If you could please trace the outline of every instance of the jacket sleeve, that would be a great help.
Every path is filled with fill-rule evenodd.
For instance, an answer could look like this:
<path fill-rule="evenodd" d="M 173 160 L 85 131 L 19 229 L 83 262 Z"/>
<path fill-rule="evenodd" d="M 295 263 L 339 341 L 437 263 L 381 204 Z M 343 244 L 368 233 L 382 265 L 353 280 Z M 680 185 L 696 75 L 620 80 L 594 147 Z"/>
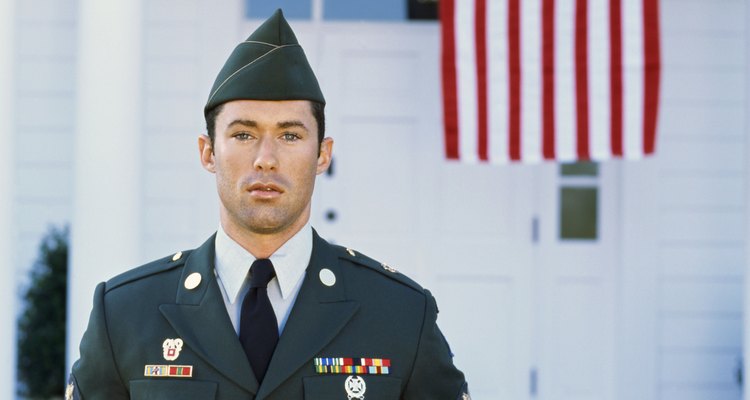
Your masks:
<path fill-rule="evenodd" d="M 454 366 L 452 354 L 446 340 L 436 324 L 437 316 L 437 308 L 435 300 L 429 291 L 425 289 L 426 302 L 423 326 L 413 370 L 404 392 L 404 400 L 428 399 L 443 400 L 470 400 L 468 389 L 463 373 Z"/>
<path fill-rule="evenodd" d="M 80 358 L 74 363 L 69 380 L 68 391 L 71 399 L 102 400 L 122 400 L 129 399 L 129 395 L 118 372 L 109 336 L 104 300 L 105 284 L 101 282 L 96 288 L 94 296 L 93 306 L 88 325 L 80 344 Z"/>

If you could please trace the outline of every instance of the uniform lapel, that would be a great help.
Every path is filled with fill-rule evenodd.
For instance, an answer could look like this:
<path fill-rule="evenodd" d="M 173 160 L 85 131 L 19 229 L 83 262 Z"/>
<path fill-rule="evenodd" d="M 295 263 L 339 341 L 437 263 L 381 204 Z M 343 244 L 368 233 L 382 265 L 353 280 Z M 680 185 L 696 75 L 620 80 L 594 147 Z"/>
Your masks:
<path fill-rule="evenodd" d="M 353 316 L 359 307 L 358 303 L 346 300 L 344 288 L 345 283 L 341 272 L 338 258 L 331 246 L 314 232 L 313 237 L 313 252 L 306 272 L 306 276 L 280 339 L 257 397 L 263 399 L 278 387 L 301 367 L 308 362 L 325 346 L 332 341 Z M 322 268 L 330 269 L 336 277 L 336 283 L 332 286 L 325 286 L 318 277 Z M 310 363 L 309 368 L 314 368 Z"/>
<path fill-rule="evenodd" d="M 159 309 L 188 347 L 229 379 L 241 387 L 254 394 L 258 392 L 258 384 L 229 318 L 214 272 L 214 256 L 215 252 L 214 235 L 201 246 L 190 254 L 185 265 L 177 293 L 176 304 L 162 304 Z M 189 291 L 183 284 L 188 275 L 199 272 L 202 282 L 195 288 Z"/>

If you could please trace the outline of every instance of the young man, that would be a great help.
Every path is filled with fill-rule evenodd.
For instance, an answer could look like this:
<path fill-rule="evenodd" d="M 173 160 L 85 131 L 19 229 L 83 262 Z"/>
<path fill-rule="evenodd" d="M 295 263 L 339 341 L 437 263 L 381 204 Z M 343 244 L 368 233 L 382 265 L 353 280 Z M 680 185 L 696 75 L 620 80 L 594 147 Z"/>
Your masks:
<path fill-rule="evenodd" d="M 88 399 L 358 399 L 469 399 L 463 374 L 453 365 L 451 352 L 436 324 L 437 307 L 430 293 L 398 272 L 353 250 L 331 245 L 319 237 L 309 225 L 311 199 L 316 176 L 324 172 L 331 163 L 333 139 L 324 137 L 323 96 L 303 51 L 279 10 L 234 51 L 217 78 L 205 109 L 208 134 L 199 138 L 200 159 L 204 168 L 215 175 L 220 202 L 220 226 L 216 234 L 195 250 L 178 253 L 127 272 L 97 286 L 89 325 L 80 345 L 81 357 L 74 365 L 66 397 Z"/>

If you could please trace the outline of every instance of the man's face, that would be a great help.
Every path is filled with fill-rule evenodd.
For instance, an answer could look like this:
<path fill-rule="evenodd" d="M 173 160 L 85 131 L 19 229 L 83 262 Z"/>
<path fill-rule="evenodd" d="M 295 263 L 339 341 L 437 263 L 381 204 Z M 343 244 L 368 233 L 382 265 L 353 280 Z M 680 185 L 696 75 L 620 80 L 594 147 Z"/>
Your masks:
<path fill-rule="evenodd" d="M 203 167 L 216 175 L 217 188 L 221 204 L 220 211 L 222 226 L 230 234 L 277 234 L 289 236 L 298 230 L 309 220 L 311 199 L 316 175 L 325 171 L 330 163 L 333 140 L 327 137 L 319 147 L 317 136 L 317 125 L 311 111 L 311 104 L 307 101 L 271 101 L 239 100 L 225 103 L 215 122 L 215 135 L 213 146 L 205 135 L 198 138 Z"/>

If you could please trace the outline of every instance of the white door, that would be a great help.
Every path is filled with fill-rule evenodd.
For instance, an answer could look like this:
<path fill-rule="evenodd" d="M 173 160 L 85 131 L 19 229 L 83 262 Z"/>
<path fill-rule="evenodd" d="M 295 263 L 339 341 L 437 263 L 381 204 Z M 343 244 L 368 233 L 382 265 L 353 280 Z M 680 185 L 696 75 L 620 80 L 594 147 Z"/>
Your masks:
<path fill-rule="evenodd" d="M 537 398 L 547 400 L 604 400 L 615 399 L 615 326 L 618 311 L 616 307 L 617 293 L 616 279 L 619 259 L 617 175 L 617 164 L 611 163 L 590 164 L 590 170 L 572 170 L 563 175 L 561 167 L 555 164 L 546 164 L 539 166 L 537 179 L 538 241 L 535 252 L 536 311 L 535 348 Z"/>

